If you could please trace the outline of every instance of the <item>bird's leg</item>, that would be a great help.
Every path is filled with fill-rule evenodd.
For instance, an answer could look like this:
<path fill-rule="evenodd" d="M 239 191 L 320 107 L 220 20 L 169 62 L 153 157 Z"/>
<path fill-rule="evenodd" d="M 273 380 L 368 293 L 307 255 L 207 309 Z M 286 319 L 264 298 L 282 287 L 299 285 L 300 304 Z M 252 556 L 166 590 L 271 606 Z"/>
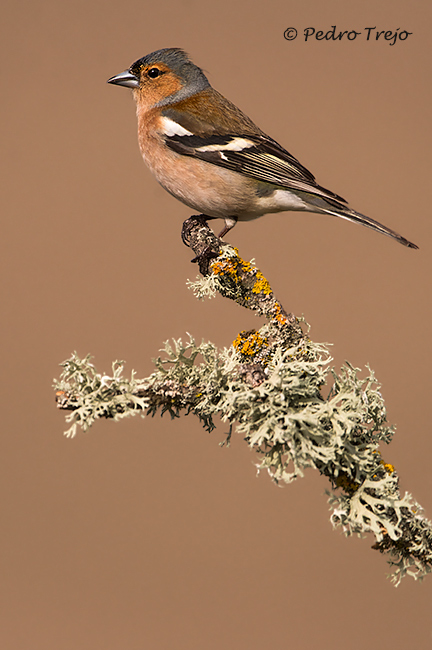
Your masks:
<path fill-rule="evenodd" d="M 219 233 L 218 238 L 222 239 L 236 224 L 238 219 L 236 218 L 238 217 L 228 217 L 226 218 L 225 219 L 225 225 L 221 232 Z"/>

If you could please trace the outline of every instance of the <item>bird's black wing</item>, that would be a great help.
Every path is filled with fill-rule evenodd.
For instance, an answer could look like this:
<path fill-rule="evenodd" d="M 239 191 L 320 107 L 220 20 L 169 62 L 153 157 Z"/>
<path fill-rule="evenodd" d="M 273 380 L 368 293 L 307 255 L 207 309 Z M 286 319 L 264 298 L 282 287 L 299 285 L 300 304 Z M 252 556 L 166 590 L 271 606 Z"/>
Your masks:
<path fill-rule="evenodd" d="M 345 200 L 333 192 L 318 185 L 312 173 L 308 170 L 293 156 L 275 141 L 265 135 L 254 135 L 212 134 L 203 136 L 182 134 L 174 134 L 166 137 L 166 143 L 169 148 L 182 155 L 191 156 L 242 174 L 259 181 L 287 189 L 303 191 L 345 204 Z"/>

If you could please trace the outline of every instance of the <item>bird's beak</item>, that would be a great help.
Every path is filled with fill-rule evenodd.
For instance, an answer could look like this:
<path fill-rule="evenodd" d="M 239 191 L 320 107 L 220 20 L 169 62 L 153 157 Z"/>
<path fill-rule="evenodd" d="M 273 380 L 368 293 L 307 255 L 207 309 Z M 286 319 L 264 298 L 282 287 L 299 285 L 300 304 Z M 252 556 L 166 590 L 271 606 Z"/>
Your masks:
<path fill-rule="evenodd" d="M 108 79 L 107 83 L 124 86 L 131 88 L 139 88 L 139 79 L 133 74 L 129 71 L 125 71 Z"/>

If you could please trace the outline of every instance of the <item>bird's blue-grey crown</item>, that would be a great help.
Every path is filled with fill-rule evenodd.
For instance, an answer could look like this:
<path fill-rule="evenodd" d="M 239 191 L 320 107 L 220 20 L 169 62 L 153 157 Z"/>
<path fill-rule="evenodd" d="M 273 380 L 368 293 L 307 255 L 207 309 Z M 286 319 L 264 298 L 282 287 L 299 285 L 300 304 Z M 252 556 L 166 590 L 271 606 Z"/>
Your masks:
<path fill-rule="evenodd" d="M 176 102 L 201 91 L 210 86 L 210 84 L 202 69 L 193 63 L 186 52 L 180 48 L 164 48 L 151 53 L 136 61 L 130 66 L 129 71 L 139 77 L 140 68 L 153 64 L 164 63 L 183 81 L 183 88 L 176 93 Z"/>

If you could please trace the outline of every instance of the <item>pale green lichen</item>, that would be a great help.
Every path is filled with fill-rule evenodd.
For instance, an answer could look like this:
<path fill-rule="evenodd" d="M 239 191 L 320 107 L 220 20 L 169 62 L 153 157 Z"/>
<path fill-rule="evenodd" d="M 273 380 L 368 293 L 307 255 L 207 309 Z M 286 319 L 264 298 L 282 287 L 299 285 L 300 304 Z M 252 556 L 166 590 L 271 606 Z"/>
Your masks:
<path fill-rule="evenodd" d="M 71 427 L 64 433 L 68 437 L 75 437 L 79 425 L 85 431 L 98 419 L 102 417 L 111 417 L 116 420 L 129 416 L 134 412 L 146 410 L 149 406 L 149 400 L 138 396 L 138 392 L 141 382 L 134 377 L 136 372 L 132 371 L 130 379 L 124 378 L 123 373 L 124 363 L 116 360 L 112 365 L 112 375 L 97 373 L 94 366 L 90 361 L 90 354 L 81 360 L 75 352 L 71 357 L 62 364 L 63 370 L 59 381 L 55 382 L 57 401 L 61 404 L 62 400 L 69 399 L 74 410 L 66 416 L 66 422 L 72 422 Z"/>
<path fill-rule="evenodd" d="M 215 242 L 216 258 L 208 256 L 209 274 L 189 284 L 197 298 L 214 297 L 217 292 L 268 319 L 261 329 L 241 332 L 229 349 L 218 350 L 211 342 L 197 345 L 192 336 L 185 344 L 179 339 L 165 344 L 162 355 L 155 359 L 155 371 L 146 379 L 138 379 L 133 371 L 129 379 L 123 375 L 123 362 L 114 362 L 111 374 L 99 374 L 88 357 L 81 359 L 75 354 L 63 364 L 63 372 L 55 385 L 58 406 L 69 411 L 66 419 L 71 425 L 65 434 L 72 438 L 80 427 L 85 431 L 99 418 L 122 418 L 138 414 L 142 416 L 169 413 L 173 419 L 182 413 L 196 415 L 207 431 L 213 431 L 215 415 L 228 424 L 227 444 L 234 428 L 258 455 L 257 471 L 266 470 L 276 483 L 289 483 L 302 476 L 307 468 L 315 469 L 328 478 L 332 487 L 329 497 L 332 525 L 341 527 L 346 535 L 371 533 L 375 538 L 374 548 L 386 554 L 393 569 L 392 580 L 397 585 L 406 574 L 420 580 L 432 570 L 432 523 L 423 516 L 422 507 L 408 494 L 401 496 L 395 467 L 383 460 L 379 447 L 391 441 L 395 429 L 387 424 L 385 405 L 373 372 L 368 367 L 365 376 L 347 362 L 338 374 L 333 370 L 328 345 L 313 343 L 302 330 L 298 319 L 286 312 L 275 297 L 267 280 L 252 262 L 244 262 L 233 247 Z"/>
<path fill-rule="evenodd" d="M 187 280 L 187 287 L 193 291 L 195 297 L 200 300 L 204 300 L 206 298 L 214 298 L 220 289 L 220 281 L 218 277 L 212 274 L 204 277 L 198 276 L 195 281 Z"/>
<path fill-rule="evenodd" d="M 397 476 L 391 465 L 383 462 L 378 446 L 391 440 L 394 429 L 387 425 L 384 403 L 372 370 L 360 379 L 359 370 L 347 364 L 338 375 L 330 368 L 331 358 L 327 346 L 304 339 L 287 349 L 277 344 L 267 364 L 265 380 L 254 388 L 244 381 L 239 371 L 241 356 L 233 347 L 219 351 L 210 342 L 197 345 L 191 336 L 186 344 L 179 340 L 164 344 L 164 354 L 155 360 L 155 370 L 148 378 L 138 380 L 133 372 L 130 378 L 123 377 L 123 363 L 115 362 L 110 375 L 98 374 L 88 356 L 81 360 L 75 355 L 63 364 L 63 372 L 55 387 L 74 410 L 66 417 L 72 424 L 66 435 L 75 435 L 78 425 L 85 431 L 99 417 L 121 418 L 139 413 L 143 415 L 168 412 L 174 418 L 182 412 L 195 414 L 209 432 L 214 428 L 213 419 L 217 415 L 235 429 L 260 456 L 259 470 L 266 469 L 276 482 L 288 483 L 303 475 L 306 468 L 314 468 L 329 478 L 336 491 L 329 493 L 332 526 L 341 526 L 346 535 L 373 533 L 380 551 L 388 553 L 394 570 L 393 579 L 397 585 L 405 574 L 421 579 L 432 569 L 432 535 L 430 522 L 423 517 L 421 508 L 410 495 L 400 496 Z M 326 382 L 333 378 L 332 388 L 323 395 Z M 264 340 L 269 332 L 266 325 L 258 335 Z"/>

